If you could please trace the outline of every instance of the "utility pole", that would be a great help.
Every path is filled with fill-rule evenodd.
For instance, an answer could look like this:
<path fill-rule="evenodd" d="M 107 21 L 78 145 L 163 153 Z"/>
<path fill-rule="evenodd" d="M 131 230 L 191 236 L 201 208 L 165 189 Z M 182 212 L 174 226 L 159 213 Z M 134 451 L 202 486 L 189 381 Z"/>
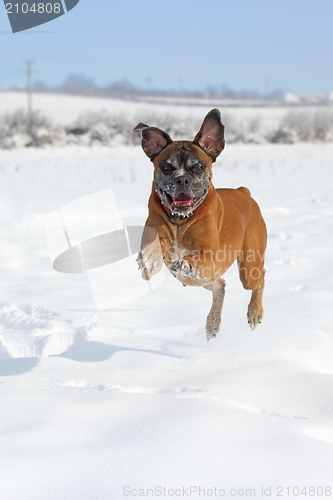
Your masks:
<path fill-rule="evenodd" d="M 32 82 L 32 61 L 28 61 L 27 64 L 27 82 L 28 102 L 28 131 L 30 131 L 32 124 L 32 87 L 33 89 Z"/>

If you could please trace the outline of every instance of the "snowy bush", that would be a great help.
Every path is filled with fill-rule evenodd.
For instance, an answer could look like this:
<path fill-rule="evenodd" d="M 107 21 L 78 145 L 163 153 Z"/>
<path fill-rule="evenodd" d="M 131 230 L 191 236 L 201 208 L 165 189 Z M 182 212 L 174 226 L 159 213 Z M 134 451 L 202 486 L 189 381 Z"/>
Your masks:
<path fill-rule="evenodd" d="M 71 143 L 90 145 L 99 144 L 107 146 L 111 146 L 120 144 L 129 145 L 134 143 L 134 139 L 132 131 L 133 127 L 133 123 L 130 123 L 126 116 L 120 116 L 112 115 L 104 111 L 98 112 L 88 112 L 81 114 L 75 122 L 70 126 L 65 129 L 68 136 L 68 142 Z"/>
<path fill-rule="evenodd" d="M 141 140 L 139 133 L 134 134 L 133 129 L 137 122 L 142 122 L 150 126 L 154 126 L 162 129 L 170 135 L 175 140 L 183 139 L 194 136 L 201 124 L 190 118 L 186 119 L 178 119 L 174 116 L 170 115 L 155 116 L 148 113 L 129 119 L 125 114 L 112 115 L 104 111 L 92 112 L 81 114 L 73 124 L 66 128 L 67 138 L 69 143 L 83 144 L 88 145 L 100 144 L 108 146 L 140 144 Z"/>
<path fill-rule="evenodd" d="M 47 118 L 43 116 L 38 112 L 33 112 L 30 117 L 24 110 L 19 110 L 12 113 L 6 113 L 0 117 L 0 148 L 9 149 L 20 147 L 41 146 L 54 143 L 56 138 L 56 131 Z"/>
<path fill-rule="evenodd" d="M 261 119 L 259 115 L 251 118 L 245 121 L 236 120 L 232 115 L 228 113 L 223 113 L 223 122 L 225 126 L 225 134 L 227 143 L 243 143 L 247 144 L 251 143 L 258 144 L 265 143 L 266 139 L 260 131 L 261 125 Z"/>
<path fill-rule="evenodd" d="M 87 112 L 83 113 L 72 123 L 66 127 L 62 126 L 56 126 L 38 112 L 34 112 L 30 119 L 24 111 L 20 110 L 0 116 L 0 148 L 7 149 L 26 147 L 41 147 L 49 145 L 63 146 L 72 145 L 77 145 L 89 147 L 99 145 L 111 147 L 123 145 L 135 145 L 141 142 L 140 133 L 133 134 L 133 128 L 139 121 L 166 131 L 175 140 L 190 139 L 195 136 L 201 125 L 201 119 L 197 119 L 192 116 L 182 117 L 172 114 L 155 114 L 148 112 L 130 118 L 124 113 L 111 113 L 104 110 Z M 303 141 L 308 142 L 326 142 L 333 141 L 333 112 L 324 109 L 315 112 L 310 110 L 290 111 L 285 115 L 274 129 L 269 131 L 264 128 L 260 115 L 247 117 L 240 119 L 229 113 L 222 112 L 222 120 L 225 126 L 226 143 L 260 144 L 265 142 L 291 144 Z"/>
<path fill-rule="evenodd" d="M 286 114 L 281 121 L 277 129 L 272 132 L 268 138 L 269 141 L 275 143 L 317 142 L 331 142 L 333 139 L 333 111 L 321 110 L 316 112 L 302 111 L 291 111 Z"/>

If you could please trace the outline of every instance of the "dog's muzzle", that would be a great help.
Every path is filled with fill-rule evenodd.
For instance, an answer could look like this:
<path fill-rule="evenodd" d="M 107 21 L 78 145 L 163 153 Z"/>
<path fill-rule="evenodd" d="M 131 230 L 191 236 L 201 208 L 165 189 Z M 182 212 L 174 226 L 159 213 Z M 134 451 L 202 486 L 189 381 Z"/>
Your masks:
<path fill-rule="evenodd" d="M 195 210 L 203 200 L 208 192 L 208 188 L 205 188 L 203 192 L 198 196 L 195 197 L 185 193 L 181 192 L 175 196 L 162 189 L 157 189 L 155 190 L 161 202 L 163 207 L 170 216 L 173 217 L 186 218 L 191 216 Z"/>

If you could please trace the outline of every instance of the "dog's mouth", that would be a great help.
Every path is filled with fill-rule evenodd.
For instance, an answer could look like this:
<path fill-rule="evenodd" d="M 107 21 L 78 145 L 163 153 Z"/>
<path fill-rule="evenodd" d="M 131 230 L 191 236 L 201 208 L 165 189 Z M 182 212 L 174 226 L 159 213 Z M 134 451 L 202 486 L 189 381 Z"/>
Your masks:
<path fill-rule="evenodd" d="M 179 193 L 176 197 L 171 195 L 163 189 L 159 189 L 157 192 L 166 211 L 169 212 L 173 216 L 182 218 L 183 217 L 188 217 L 192 214 L 195 209 L 203 199 L 207 193 L 208 189 L 205 189 L 200 197 L 193 197 L 183 192 Z"/>
<path fill-rule="evenodd" d="M 161 194 L 162 194 L 162 199 L 166 201 L 167 206 L 172 210 L 170 211 L 174 211 L 177 209 L 186 209 L 190 208 L 190 209 L 194 207 L 196 203 L 196 198 L 190 196 L 185 193 L 181 192 L 177 196 L 173 196 L 163 190 Z"/>
<path fill-rule="evenodd" d="M 193 198 L 184 193 L 180 193 L 180 194 L 174 197 L 172 197 L 173 205 L 174 203 L 175 207 L 193 207 L 195 204 L 195 198 Z"/>

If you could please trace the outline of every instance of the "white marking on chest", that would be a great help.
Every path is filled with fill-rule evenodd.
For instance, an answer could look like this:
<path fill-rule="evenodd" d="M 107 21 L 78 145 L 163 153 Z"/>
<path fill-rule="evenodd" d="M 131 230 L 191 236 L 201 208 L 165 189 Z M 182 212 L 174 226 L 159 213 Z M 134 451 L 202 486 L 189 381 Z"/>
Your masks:
<path fill-rule="evenodd" d="M 174 238 L 171 248 L 170 246 L 170 259 L 172 262 L 181 261 L 188 253 L 188 252 L 185 248 L 181 248 L 179 247 L 177 237 Z"/>

